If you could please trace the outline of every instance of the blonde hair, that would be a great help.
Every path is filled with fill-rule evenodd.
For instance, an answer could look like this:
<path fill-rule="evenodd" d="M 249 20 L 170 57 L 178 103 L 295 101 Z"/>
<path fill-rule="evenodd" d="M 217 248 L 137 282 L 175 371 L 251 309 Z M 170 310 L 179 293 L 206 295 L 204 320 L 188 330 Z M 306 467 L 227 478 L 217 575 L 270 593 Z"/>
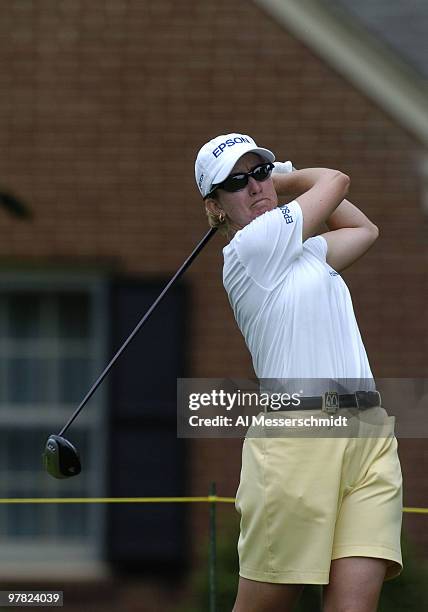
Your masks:
<path fill-rule="evenodd" d="M 219 232 L 223 235 L 227 237 L 230 232 L 230 225 L 229 220 L 226 215 L 222 221 L 219 216 L 212 213 L 207 207 L 205 208 L 209 226 L 213 228 L 217 228 Z"/>
<path fill-rule="evenodd" d="M 222 221 L 220 217 L 217 213 L 213 213 L 206 204 L 205 200 L 205 209 L 208 221 L 210 227 L 218 229 L 219 233 L 227 238 L 231 238 L 232 232 L 229 218 L 224 212 Z M 209 198 L 214 200 L 218 203 L 218 197 L 216 193 L 209 194 Z"/>

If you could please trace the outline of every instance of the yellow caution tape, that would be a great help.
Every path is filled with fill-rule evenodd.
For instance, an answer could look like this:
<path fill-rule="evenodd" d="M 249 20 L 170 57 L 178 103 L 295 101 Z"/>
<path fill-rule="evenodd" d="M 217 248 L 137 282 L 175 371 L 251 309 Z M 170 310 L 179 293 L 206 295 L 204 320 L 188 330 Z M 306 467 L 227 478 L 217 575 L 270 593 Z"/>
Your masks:
<path fill-rule="evenodd" d="M 414 513 L 427 513 L 428 515 L 428 508 L 409 508 L 405 507 L 404 509 L 403 507 L 403 512 Z"/>
<path fill-rule="evenodd" d="M 97 498 L 0 498 L 0 504 L 53 504 L 76 503 L 146 503 L 235 503 L 235 498 L 231 497 L 207 496 L 205 497 L 120 497 L 107 498 L 103 497 Z M 402 512 L 411 513 L 419 513 L 428 514 L 428 508 L 404 507 Z"/>
<path fill-rule="evenodd" d="M 187 503 L 191 502 L 228 503 L 235 503 L 235 498 L 211 496 L 205 497 L 143 497 L 123 498 L 119 497 L 111 498 L 6 498 L 0 499 L 0 504 L 23 504 L 27 503 L 38 504 L 69 503 Z"/>

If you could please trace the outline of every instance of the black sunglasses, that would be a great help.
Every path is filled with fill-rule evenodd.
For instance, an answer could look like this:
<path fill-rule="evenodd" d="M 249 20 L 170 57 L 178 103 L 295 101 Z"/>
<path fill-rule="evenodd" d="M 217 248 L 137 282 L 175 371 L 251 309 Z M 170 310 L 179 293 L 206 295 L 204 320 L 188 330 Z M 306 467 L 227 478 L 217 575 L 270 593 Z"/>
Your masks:
<path fill-rule="evenodd" d="M 245 188 L 249 181 L 249 177 L 254 178 L 257 182 L 262 182 L 268 179 L 274 167 L 272 163 L 269 162 L 259 165 L 251 171 L 246 173 L 237 173 L 229 176 L 222 182 L 213 186 L 213 190 L 207 195 L 211 195 L 215 190 L 219 188 L 229 192 L 236 192 Z"/>

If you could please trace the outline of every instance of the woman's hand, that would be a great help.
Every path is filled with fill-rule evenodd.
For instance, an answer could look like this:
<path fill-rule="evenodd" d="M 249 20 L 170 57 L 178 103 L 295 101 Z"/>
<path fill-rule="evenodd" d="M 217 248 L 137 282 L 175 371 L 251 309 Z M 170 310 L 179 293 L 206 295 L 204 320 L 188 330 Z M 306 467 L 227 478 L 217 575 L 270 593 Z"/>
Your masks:
<path fill-rule="evenodd" d="M 289 177 L 291 173 L 295 170 L 290 160 L 285 162 L 275 162 L 274 165 L 275 166 L 272 175 L 272 180 L 279 200 L 284 199 L 290 201 L 296 194 L 289 190 Z"/>

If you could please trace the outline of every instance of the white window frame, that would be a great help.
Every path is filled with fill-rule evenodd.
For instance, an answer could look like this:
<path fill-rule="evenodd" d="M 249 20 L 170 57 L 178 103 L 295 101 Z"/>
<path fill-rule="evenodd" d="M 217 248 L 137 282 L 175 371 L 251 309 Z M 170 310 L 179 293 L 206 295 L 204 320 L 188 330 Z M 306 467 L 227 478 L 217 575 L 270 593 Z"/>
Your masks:
<path fill-rule="evenodd" d="M 0 577 L 51 576 L 67 575 L 72 577 L 97 578 L 104 576 L 109 572 L 103 558 L 106 531 L 105 526 L 106 517 L 105 504 L 93 504 L 90 514 L 89 538 L 67 540 L 62 546 L 61 538 L 49 539 L 44 537 L 23 539 L 0 539 Z M 94 370 L 91 385 L 102 371 L 108 360 L 108 281 L 105 275 L 96 272 L 78 273 L 67 271 L 16 271 L 0 271 L 0 293 L 15 293 L 20 291 L 41 293 L 46 292 L 86 292 L 90 298 L 90 339 Z M 104 497 L 106 492 L 107 438 L 107 418 L 108 400 L 106 386 L 103 382 L 65 436 L 80 427 L 96 433 L 90 445 L 92 469 L 87 489 L 87 497 Z M 28 407 L 22 415 L 0 405 L 0 427 L 12 426 L 16 428 L 46 425 L 46 437 L 60 431 L 77 407 L 68 405 L 61 408 L 56 404 L 42 411 L 40 406 Z M 41 478 L 46 478 L 49 483 L 45 489 L 52 492 L 39 497 L 79 497 L 70 493 L 64 494 L 64 485 L 72 488 L 74 479 L 57 480 L 48 475 L 41 466 Z M 7 357 L 7 348 L 0 348 L 0 359 Z M 0 487 L 5 491 L 5 483 Z"/>

